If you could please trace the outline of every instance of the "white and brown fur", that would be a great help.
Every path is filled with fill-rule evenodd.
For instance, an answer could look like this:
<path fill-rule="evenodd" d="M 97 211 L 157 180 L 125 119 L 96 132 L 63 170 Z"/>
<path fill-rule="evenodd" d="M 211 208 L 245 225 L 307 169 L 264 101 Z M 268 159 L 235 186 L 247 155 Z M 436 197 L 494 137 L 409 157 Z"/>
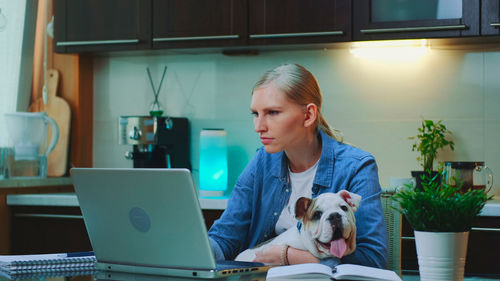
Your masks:
<path fill-rule="evenodd" d="M 235 260 L 240 261 L 253 261 L 255 258 L 255 253 L 273 245 L 288 245 L 295 248 L 309 251 L 316 257 L 320 259 L 333 256 L 330 252 L 330 243 L 334 240 L 341 238 L 346 239 L 347 249 L 344 255 L 352 254 L 356 247 L 356 226 L 354 214 L 358 207 L 361 201 L 361 196 L 344 190 L 337 193 L 324 193 L 313 199 L 302 197 L 297 200 L 295 210 L 295 215 L 301 227 L 292 227 L 276 237 L 265 242 L 254 248 L 245 250 L 237 256 Z"/>

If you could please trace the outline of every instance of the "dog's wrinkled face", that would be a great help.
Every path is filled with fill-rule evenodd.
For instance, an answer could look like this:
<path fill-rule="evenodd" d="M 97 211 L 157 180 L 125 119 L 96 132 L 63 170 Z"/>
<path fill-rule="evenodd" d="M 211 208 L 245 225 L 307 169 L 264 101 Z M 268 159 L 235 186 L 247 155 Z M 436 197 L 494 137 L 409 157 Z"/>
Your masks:
<path fill-rule="evenodd" d="M 343 190 L 337 193 L 324 193 L 313 199 L 302 197 L 297 201 L 295 210 L 297 219 L 302 222 L 304 234 L 312 241 L 313 248 L 308 250 L 319 258 L 323 258 L 333 256 L 340 258 L 345 255 L 351 254 L 355 250 L 356 244 L 356 230 L 354 212 L 359 206 L 362 196 Z"/>

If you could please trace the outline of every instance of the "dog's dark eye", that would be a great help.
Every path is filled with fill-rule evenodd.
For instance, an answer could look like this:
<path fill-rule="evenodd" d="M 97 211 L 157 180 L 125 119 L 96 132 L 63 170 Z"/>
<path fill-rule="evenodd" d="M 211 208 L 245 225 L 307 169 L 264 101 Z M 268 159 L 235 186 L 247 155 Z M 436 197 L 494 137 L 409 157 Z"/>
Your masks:
<path fill-rule="evenodd" d="M 322 213 L 321 211 L 317 211 L 313 214 L 312 219 L 315 220 L 319 220 L 321 218 L 322 214 Z"/>
<path fill-rule="evenodd" d="M 344 205 L 343 206 L 342 204 L 341 209 L 346 212 L 348 211 L 348 207 Z"/>

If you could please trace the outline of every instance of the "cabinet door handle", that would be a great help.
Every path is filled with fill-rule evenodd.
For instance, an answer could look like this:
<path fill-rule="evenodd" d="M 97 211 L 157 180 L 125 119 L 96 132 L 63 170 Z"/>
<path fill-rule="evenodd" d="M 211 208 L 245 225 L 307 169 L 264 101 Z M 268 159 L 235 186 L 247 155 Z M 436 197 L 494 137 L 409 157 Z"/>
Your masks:
<path fill-rule="evenodd" d="M 496 22 L 498 23 L 490 23 L 490 26 L 495 27 L 500 27 L 500 22 Z"/>
<path fill-rule="evenodd" d="M 75 215 L 55 214 L 43 214 L 25 213 L 18 213 L 14 215 L 15 217 L 34 218 L 44 218 L 63 219 L 83 219 L 83 216 L 81 215 Z"/>
<path fill-rule="evenodd" d="M 56 46 L 78 46 L 97 45 L 104 45 L 125 44 L 135 44 L 139 43 L 139 39 L 131 39 L 129 40 L 107 40 L 87 41 L 66 41 L 58 42 L 57 41 Z"/>
<path fill-rule="evenodd" d="M 386 33 L 399 32 L 404 32 L 425 31 L 430 31 L 451 30 L 460 30 L 469 28 L 465 25 L 451 25 L 447 26 L 433 26 L 413 27 L 391 28 L 369 29 L 361 29 L 360 32 L 366 34 Z"/>
<path fill-rule="evenodd" d="M 331 31 L 329 32 L 315 32 L 295 33 L 287 33 L 267 34 L 252 34 L 248 36 L 252 39 L 275 38 L 298 37 L 302 37 L 321 36 L 337 36 L 342 35 L 345 33 L 342 31 Z"/>
<path fill-rule="evenodd" d="M 206 40 L 213 40 L 234 39 L 238 39 L 240 35 L 220 35 L 218 36 L 204 36 L 184 37 L 173 37 L 157 38 L 153 38 L 153 42 L 161 42 L 180 41 L 185 41 Z"/>
<path fill-rule="evenodd" d="M 500 232 L 500 228 L 485 228 L 477 227 L 473 227 L 470 229 L 474 231 L 489 232 Z"/>

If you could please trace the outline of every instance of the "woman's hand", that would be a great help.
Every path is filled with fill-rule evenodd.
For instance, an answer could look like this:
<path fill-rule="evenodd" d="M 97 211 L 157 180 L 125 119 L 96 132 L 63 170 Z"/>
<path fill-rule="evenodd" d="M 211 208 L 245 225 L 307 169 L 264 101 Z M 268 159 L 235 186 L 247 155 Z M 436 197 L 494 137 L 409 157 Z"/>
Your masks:
<path fill-rule="evenodd" d="M 288 260 L 289 264 L 293 264 L 312 263 L 319 263 L 319 259 L 306 250 L 297 249 L 295 248 L 289 247 L 288 250 Z"/>
<path fill-rule="evenodd" d="M 256 257 L 253 262 L 258 262 L 274 264 L 282 264 L 282 258 L 281 256 L 284 245 L 276 245 L 274 246 L 268 247 L 263 250 L 256 252 Z M 319 263 L 319 259 L 312 255 L 309 251 L 297 249 L 292 247 L 288 247 L 287 253 L 287 257 L 289 264 L 315 263 Z"/>
<path fill-rule="evenodd" d="M 281 253 L 284 246 L 280 245 L 276 245 L 274 246 L 266 247 L 262 250 L 256 252 L 256 257 L 253 262 L 259 262 L 273 264 L 281 264 Z"/>

